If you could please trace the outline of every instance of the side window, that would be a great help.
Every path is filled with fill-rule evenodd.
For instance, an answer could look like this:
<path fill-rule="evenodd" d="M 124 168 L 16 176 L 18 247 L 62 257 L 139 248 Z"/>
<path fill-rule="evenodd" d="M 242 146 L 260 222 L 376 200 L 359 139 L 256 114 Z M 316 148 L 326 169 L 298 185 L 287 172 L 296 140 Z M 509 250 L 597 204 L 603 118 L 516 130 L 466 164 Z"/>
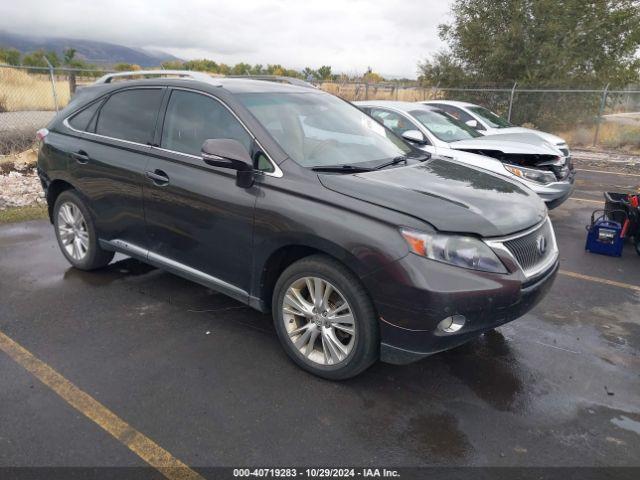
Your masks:
<path fill-rule="evenodd" d="M 412 130 L 418 130 L 418 128 L 411 122 L 397 113 L 385 110 L 372 108 L 370 115 L 398 135 L 401 136 L 405 131 Z"/>
<path fill-rule="evenodd" d="M 89 127 L 89 122 L 93 119 L 95 114 L 101 105 L 101 101 L 96 101 L 90 105 L 79 112 L 69 119 L 69 123 L 74 129 L 82 131 L 90 131 Z"/>
<path fill-rule="evenodd" d="M 99 112 L 96 127 L 96 133 L 105 136 L 145 144 L 152 140 L 159 108 L 163 92 L 161 89 L 132 89 L 115 93 L 109 97 Z"/>
<path fill-rule="evenodd" d="M 465 122 L 475 119 L 473 117 L 462 110 L 456 107 L 449 105 L 443 105 L 439 107 L 444 111 L 458 120 Z"/>
<path fill-rule="evenodd" d="M 252 138 L 238 121 L 224 105 L 210 97 L 198 93 L 179 90 L 173 90 L 167 108 L 163 127 L 161 147 L 173 151 L 199 156 L 202 145 L 206 139 L 234 139 L 242 143 L 251 153 Z"/>

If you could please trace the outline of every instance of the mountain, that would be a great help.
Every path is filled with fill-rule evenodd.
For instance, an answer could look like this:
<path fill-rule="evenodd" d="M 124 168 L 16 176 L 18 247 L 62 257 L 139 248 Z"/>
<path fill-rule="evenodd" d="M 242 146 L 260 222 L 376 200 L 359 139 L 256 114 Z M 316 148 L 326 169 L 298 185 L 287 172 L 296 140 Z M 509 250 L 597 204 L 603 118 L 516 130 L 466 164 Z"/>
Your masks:
<path fill-rule="evenodd" d="M 55 51 L 61 59 L 65 48 L 76 48 L 76 57 L 91 63 L 106 66 L 113 65 L 117 63 L 126 63 L 137 64 L 143 67 L 159 66 L 163 61 L 172 60 L 179 60 L 176 56 L 157 50 L 147 50 L 104 42 L 88 40 L 52 37 L 41 37 L 21 35 L 0 31 L 0 47 L 17 49 L 23 54 L 41 49 Z"/>

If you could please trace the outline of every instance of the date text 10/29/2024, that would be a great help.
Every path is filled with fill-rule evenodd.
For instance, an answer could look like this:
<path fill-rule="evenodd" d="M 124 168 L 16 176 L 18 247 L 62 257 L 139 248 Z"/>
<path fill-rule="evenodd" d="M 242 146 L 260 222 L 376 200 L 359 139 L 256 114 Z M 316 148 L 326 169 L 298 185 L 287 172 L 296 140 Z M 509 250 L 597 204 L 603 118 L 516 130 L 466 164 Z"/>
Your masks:
<path fill-rule="evenodd" d="M 358 469 L 352 468 L 252 468 L 240 468 L 233 470 L 233 477 L 240 477 L 277 478 L 312 478 L 310 479 L 322 478 L 399 478 L 400 474 L 397 470 L 382 468 L 362 468 Z"/>

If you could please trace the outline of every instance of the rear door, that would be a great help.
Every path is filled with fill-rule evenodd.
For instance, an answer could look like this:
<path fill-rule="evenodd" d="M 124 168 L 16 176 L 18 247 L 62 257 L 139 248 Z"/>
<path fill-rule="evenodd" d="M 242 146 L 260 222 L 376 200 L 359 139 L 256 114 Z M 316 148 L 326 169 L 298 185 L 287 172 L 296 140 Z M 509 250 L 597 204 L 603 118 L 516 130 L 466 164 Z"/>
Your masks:
<path fill-rule="evenodd" d="M 252 256 L 253 216 L 258 187 L 244 188 L 236 186 L 236 171 L 209 166 L 202 159 L 200 153 L 202 145 L 206 139 L 228 138 L 238 140 L 252 153 L 253 138 L 226 105 L 215 97 L 197 91 L 173 88 L 167 103 L 161 128 L 160 147 L 152 149 L 153 153 L 146 170 L 148 176 L 144 190 L 145 215 L 149 241 L 150 259 L 160 265 L 205 283 L 215 284 L 226 293 L 246 300 L 246 292 L 249 287 Z"/>
<path fill-rule="evenodd" d="M 107 240 L 117 239 L 137 247 L 146 248 L 142 188 L 152 140 L 165 88 L 134 88 L 118 90 L 98 104 L 95 113 L 91 113 L 93 106 L 69 119 L 69 125 L 73 128 L 81 127 L 88 120 L 83 137 L 71 152 L 70 173 L 73 181 L 88 202 L 101 238 Z"/>

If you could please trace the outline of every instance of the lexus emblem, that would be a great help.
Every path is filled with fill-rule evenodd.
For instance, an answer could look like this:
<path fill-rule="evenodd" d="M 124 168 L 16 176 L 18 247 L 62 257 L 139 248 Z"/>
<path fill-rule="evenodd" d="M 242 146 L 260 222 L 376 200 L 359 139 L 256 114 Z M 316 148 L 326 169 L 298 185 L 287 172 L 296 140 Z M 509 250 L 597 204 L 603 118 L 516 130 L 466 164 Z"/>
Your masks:
<path fill-rule="evenodd" d="M 539 235 L 536 241 L 537 249 L 540 255 L 544 255 L 546 251 L 547 247 L 547 241 L 544 235 Z"/>

